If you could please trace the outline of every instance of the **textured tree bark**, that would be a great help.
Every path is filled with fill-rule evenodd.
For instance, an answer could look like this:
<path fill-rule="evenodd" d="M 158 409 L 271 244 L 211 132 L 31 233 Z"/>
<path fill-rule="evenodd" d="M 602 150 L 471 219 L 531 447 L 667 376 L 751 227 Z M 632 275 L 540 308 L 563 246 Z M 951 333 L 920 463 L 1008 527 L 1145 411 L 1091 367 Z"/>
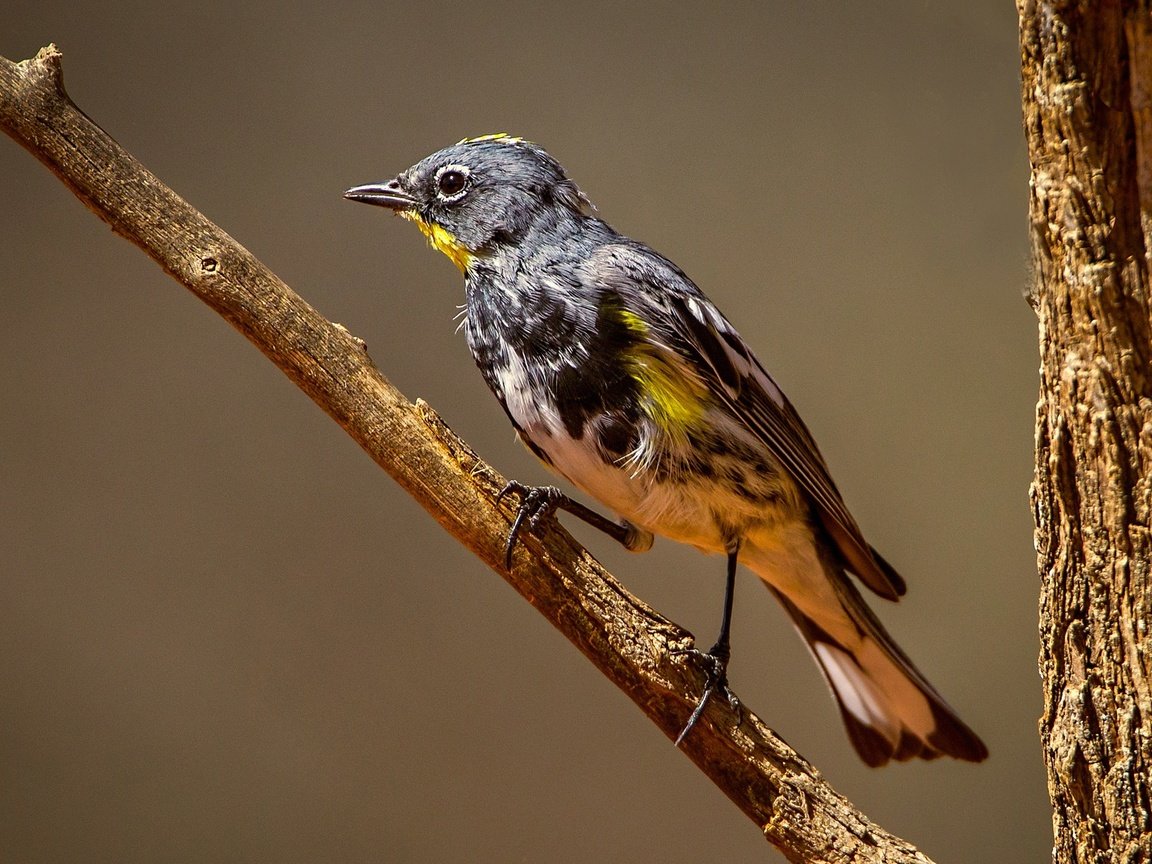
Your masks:
<path fill-rule="evenodd" d="M 1040 628 L 1045 710 L 1040 725 L 1054 815 L 1055 862 L 1152 862 L 1149 771 L 1152 764 L 1152 621 L 1150 521 L 1152 514 L 1152 382 L 1148 280 L 1152 233 L 1152 18 L 1145 2 L 1019 2 L 1024 123 L 1031 165 L 1030 221 L 1036 281 L 1030 299 L 1039 319 L 1042 382 L 1036 429 L 1036 470 L 1032 493 L 1041 581 Z"/>
<path fill-rule="evenodd" d="M 411 404 L 384 379 L 358 341 L 315 311 L 240 245 L 158 180 L 72 104 L 63 89 L 59 53 L 52 47 L 18 65 L 0 57 L 0 127 L 39 158 L 101 219 L 152 257 L 162 268 L 236 327 L 321 407 L 452 534 L 504 578 L 570 640 L 668 736 L 673 739 L 699 699 L 706 679 L 701 663 L 669 649 L 691 646 L 691 636 L 632 597 L 556 524 L 527 533 L 510 572 L 502 562 L 510 518 L 493 503 L 503 481 L 421 403 Z M 816 770 L 746 709 L 739 719 L 723 699 L 713 701 L 681 748 L 790 860 L 794 862 L 932 864 L 912 846 L 879 828 L 827 784 Z"/>

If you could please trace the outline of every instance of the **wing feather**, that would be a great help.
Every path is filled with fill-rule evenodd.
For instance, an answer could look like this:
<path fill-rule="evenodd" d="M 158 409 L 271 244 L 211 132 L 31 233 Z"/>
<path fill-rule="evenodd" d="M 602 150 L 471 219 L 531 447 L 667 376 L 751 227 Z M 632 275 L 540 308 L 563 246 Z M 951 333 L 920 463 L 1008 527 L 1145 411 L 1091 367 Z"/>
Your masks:
<path fill-rule="evenodd" d="M 596 256 L 595 273 L 597 280 L 616 289 L 631 308 L 646 322 L 660 322 L 670 347 L 681 352 L 700 372 L 728 410 L 751 429 L 806 493 L 829 536 L 839 548 L 848 569 L 878 595 L 895 600 L 907 590 L 901 576 L 871 549 L 843 500 L 811 434 L 790 402 L 732 325 L 679 268 L 645 246 L 612 247 L 610 254 Z M 635 290 L 636 282 L 653 281 L 663 290 L 639 293 Z"/>

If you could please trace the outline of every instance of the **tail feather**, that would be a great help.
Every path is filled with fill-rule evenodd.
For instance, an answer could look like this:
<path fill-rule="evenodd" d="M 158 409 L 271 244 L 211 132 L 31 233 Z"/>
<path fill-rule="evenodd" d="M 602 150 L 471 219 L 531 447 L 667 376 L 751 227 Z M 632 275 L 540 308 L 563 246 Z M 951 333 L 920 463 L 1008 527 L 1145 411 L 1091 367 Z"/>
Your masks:
<path fill-rule="evenodd" d="M 848 735 L 859 755 L 869 766 L 882 766 L 891 760 L 932 759 L 945 755 L 975 763 L 987 758 L 987 749 L 977 735 L 962 721 L 892 639 L 853 585 L 825 547 L 815 556 L 769 554 L 757 556 L 754 549 L 748 563 L 762 578 L 784 606 L 817 662 L 838 703 Z M 795 564 L 806 563 L 803 579 L 797 571 L 781 573 L 781 565 Z M 813 556 L 820 558 L 820 575 L 812 573 Z M 813 583 L 823 575 L 822 584 Z"/>
<path fill-rule="evenodd" d="M 976 763 L 988 757 L 985 745 L 959 717 L 898 648 L 862 601 L 849 611 L 865 631 L 854 650 L 838 643 L 786 598 L 776 591 L 819 665 L 838 703 L 850 739 L 864 762 L 877 768 L 891 760 L 934 759 L 944 755 Z M 855 593 L 855 587 L 845 581 L 847 589 Z"/>

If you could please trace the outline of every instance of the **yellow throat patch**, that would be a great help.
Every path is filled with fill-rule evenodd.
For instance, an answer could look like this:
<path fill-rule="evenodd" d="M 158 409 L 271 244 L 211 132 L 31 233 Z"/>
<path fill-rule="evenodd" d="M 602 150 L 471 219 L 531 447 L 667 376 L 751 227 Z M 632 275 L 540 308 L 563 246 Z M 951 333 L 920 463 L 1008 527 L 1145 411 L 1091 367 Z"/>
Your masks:
<path fill-rule="evenodd" d="M 449 232 L 439 225 L 427 222 L 423 219 L 412 209 L 399 212 L 402 217 L 415 223 L 420 230 L 428 240 L 430 245 L 444 254 L 456 265 L 464 273 L 474 257 L 472 252 L 464 246 Z"/>

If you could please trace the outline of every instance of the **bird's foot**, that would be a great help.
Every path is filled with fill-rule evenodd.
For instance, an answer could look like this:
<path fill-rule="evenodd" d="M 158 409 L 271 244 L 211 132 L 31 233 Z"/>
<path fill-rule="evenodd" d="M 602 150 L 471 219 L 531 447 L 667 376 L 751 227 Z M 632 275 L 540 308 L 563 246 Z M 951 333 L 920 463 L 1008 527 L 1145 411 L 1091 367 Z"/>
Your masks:
<path fill-rule="evenodd" d="M 536 528 L 543 519 L 562 509 L 576 516 L 615 539 L 630 551 L 643 552 L 651 548 L 654 539 L 652 534 L 626 521 L 614 522 L 569 497 L 556 487 L 550 486 L 532 487 L 511 480 L 496 497 L 497 505 L 506 495 L 514 494 L 520 499 L 519 507 L 508 536 L 505 551 L 505 565 L 509 570 L 512 565 L 512 556 L 519 534 L 525 525 L 531 529 Z"/>
<path fill-rule="evenodd" d="M 705 688 L 698 703 L 675 741 L 675 746 L 679 747 L 686 737 L 698 722 L 709 702 L 717 692 L 722 694 L 737 717 L 737 725 L 743 722 L 743 711 L 740 701 L 728 686 L 727 667 L 730 655 L 730 646 L 726 643 L 718 643 L 706 652 L 700 652 L 697 648 L 676 649 L 671 653 L 682 654 L 692 654 L 698 656 L 705 666 L 706 676 Z"/>
<path fill-rule="evenodd" d="M 514 494 L 519 498 L 519 506 L 507 538 L 505 549 L 505 567 L 511 570 L 513 552 L 520 532 L 525 525 L 534 530 L 542 519 L 552 515 L 570 499 L 556 487 L 548 486 L 531 487 L 515 481 L 510 481 L 497 496 L 496 501 L 498 505 L 507 495 Z"/>

